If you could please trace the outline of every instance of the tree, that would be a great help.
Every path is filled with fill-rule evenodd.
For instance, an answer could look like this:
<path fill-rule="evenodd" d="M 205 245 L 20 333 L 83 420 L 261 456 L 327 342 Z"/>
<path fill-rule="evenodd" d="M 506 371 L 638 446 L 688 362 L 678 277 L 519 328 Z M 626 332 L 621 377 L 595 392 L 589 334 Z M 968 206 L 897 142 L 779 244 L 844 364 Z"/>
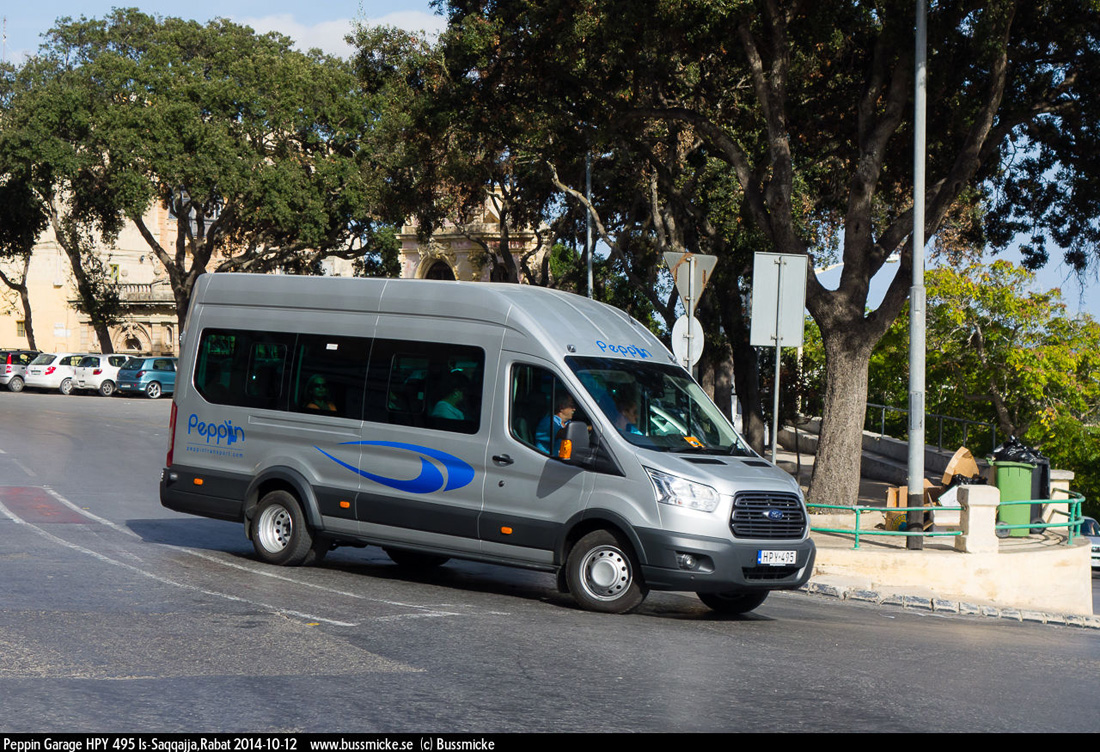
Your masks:
<path fill-rule="evenodd" d="M 0 281 L 18 296 L 23 314 L 24 327 L 30 350 L 37 349 L 33 325 L 33 317 L 27 281 L 34 244 L 49 222 L 40 204 L 27 185 L 10 176 L 0 176 L 0 264 L 11 264 L 17 271 L 6 270 L 0 265 Z"/>
<path fill-rule="evenodd" d="M 65 70 L 52 70 L 33 59 L 4 80 L 3 117 L 0 121 L 0 172 L 21 207 L 18 216 L 8 214 L 14 223 L 8 231 L 31 243 L 23 249 L 29 256 L 44 216 L 72 267 L 79 308 L 88 316 L 103 352 L 113 352 L 108 328 L 120 312 L 117 286 L 97 252 L 98 243 L 110 244 L 124 225 L 121 216 L 110 207 L 111 182 L 119 170 L 104 154 L 79 147 L 78 142 L 92 127 L 92 112 L 103 110 L 103 105 L 87 106 L 98 101 L 94 82 L 78 80 Z"/>
<path fill-rule="evenodd" d="M 1014 435 L 1045 452 L 1056 466 L 1073 470 L 1078 475 L 1074 486 L 1093 499 L 1100 490 L 1100 476 L 1094 459 L 1100 455 L 1100 325 L 1089 316 L 1069 317 L 1059 291 L 1034 292 L 1034 274 L 1003 260 L 987 265 L 972 263 L 959 268 L 944 265 L 928 272 L 927 342 L 929 382 L 938 386 L 928 404 L 929 412 L 956 418 L 995 423 L 1000 437 Z M 876 347 L 871 360 L 870 379 L 894 399 L 885 404 L 903 405 L 908 375 L 904 351 L 909 318 L 906 308 Z M 820 362 L 821 344 L 812 342 L 805 355 L 809 363 Z"/>
<path fill-rule="evenodd" d="M 377 179 L 363 148 L 371 126 L 371 101 L 363 97 L 349 63 L 315 52 L 294 52 L 289 39 L 277 34 L 257 35 L 249 28 L 218 19 L 206 25 L 174 18 L 160 19 L 132 10 L 117 10 L 102 20 L 63 19 L 50 31 L 39 55 L 24 65 L 24 94 L 14 97 L 1 132 L 13 156 L 39 174 L 38 183 L 76 208 L 93 207 L 96 225 L 107 234 L 127 220 L 134 223 L 167 273 L 182 328 L 196 277 L 209 270 L 262 271 L 283 267 L 307 270 L 326 254 L 357 258 L 395 254 L 393 234 L 379 233 L 375 216 Z M 156 204 L 170 211 L 171 242 L 162 244 L 158 229 L 147 224 L 147 210 Z M 62 228 L 75 240 L 86 236 L 86 223 Z"/>
<path fill-rule="evenodd" d="M 964 418 L 975 411 L 994 418 L 1002 435 L 1047 435 L 1061 416 L 1091 424 L 1100 418 L 1100 325 L 1088 318 L 1068 318 L 1059 291 L 1029 292 L 1035 276 L 1003 260 L 988 266 L 972 265 L 962 269 L 940 268 L 929 273 L 929 376 L 946 386 L 942 407 Z"/>
<path fill-rule="evenodd" d="M 508 101 L 513 120 L 533 122 L 551 162 L 565 149 L 600 139 L 632 143 L 642 155 L 653 131 L 678 129 L 698 146 L 699 164 L 718 159 L 736 182 L 724 215 L 741 219 L 762 250 L 801 254 L 817 265 L 837 251 L 845 266 L 838 289 L 829 291 L 811 277 L 807 305 L 821 331 L 827 367 L 822 435 L 810 499 L 842 504 L 855 502 L 868 365 L 873 348 L 902 308 L 910 285 L 914 5 L 902 0 L 812 3 L 795 0 L 747 0 L 640 4 L 613 0 L 496 0 L 451 0 L 444 5 L 449 25 L 442 38 L 450 76 L 493 102 Z M 932 238 L 945 223 L 987 209 L 992 240 L 1003 244 L 1024 216 L 1073 254 L 1086 258 L 1096 249 L 1089 218 L 1096 216 L 1097 102 L 1091 94 L 1099 74 L 1098 14 L 1083 0 L 996 1 L 980 3 L 935 3 L 929 11 L 928 175 L 924 234 Z M 869 281 L 895 253 L 902 259 L 896 276 L 879 308 L 867 311 Z M 745 276 L 731 273 L 723 298 L 741 300 Z M 661 180 L 665 196 L 674 195 L 675 180 Z M 1059 217 L 1073 219 L 1062 232 Z M 524 149 L 540 148 L 528 138 Z"/>

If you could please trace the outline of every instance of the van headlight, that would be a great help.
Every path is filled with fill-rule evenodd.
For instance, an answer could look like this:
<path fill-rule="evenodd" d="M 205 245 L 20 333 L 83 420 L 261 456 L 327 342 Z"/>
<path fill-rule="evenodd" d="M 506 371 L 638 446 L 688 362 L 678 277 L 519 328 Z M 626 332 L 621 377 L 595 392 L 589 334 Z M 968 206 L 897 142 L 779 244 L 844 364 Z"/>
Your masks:
<path fill-rule="evenodd" d="M 718 492 L 712 487 L 677 476 L 646 467 L 648 473 L 654 486 L 656 498 L 658 502 L 674 506 L 708 512 L 713 512 L 718 506 L 720 498 Z"/>

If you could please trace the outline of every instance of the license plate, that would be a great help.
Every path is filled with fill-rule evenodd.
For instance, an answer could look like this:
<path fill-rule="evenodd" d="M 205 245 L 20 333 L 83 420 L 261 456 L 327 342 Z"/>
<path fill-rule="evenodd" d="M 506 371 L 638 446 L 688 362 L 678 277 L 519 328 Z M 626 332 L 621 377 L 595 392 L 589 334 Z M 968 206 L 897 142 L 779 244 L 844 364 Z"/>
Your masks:
<path fill-rule="evenodd" d="M 796 556 L 797 552 L 793 550 L 758 550 L 757 563 L 761 565 L 773 566 L 792 565 L 796 564 Z"/>

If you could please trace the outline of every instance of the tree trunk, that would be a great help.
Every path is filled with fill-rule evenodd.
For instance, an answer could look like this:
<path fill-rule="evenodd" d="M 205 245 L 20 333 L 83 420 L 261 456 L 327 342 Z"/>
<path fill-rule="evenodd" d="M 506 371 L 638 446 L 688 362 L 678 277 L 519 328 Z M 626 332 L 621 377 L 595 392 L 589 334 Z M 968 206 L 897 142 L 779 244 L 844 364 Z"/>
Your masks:
<path fill-rule="evenodd" d="M 808 502 L 815 503 L 849 505 L 856 505 L 861 472 L 862 432 L 866 408 L 869 361 L 872 347 L 866 345 L 856 346 L 861 338 L 855 331 L 833 331 L 828 334 L 823 331 L 823 341 L 826 353 L 826 387 L 820 441 L 815 461 Z"/>
<path fill-rule="evenodd" d="M 28 253 L 24 258 L 22 274 L 18 282 L 12 280 L 0 268 L 0 281 L 19 295 L 21 305 L 24 315 L 24 329 L 29 349 L 37 350 L 36 342 L 33 332 L 32 314 L 28 288 L 26 283 L 28 277 L 32 254 Z"/>
<path fill-rule="evenodd" d="M 742 436 L 756 452 L 763 454 L 765 450 L 765 426 L 759 384 L 759 362 L 756 349 L 748 345 L 746 340 L 740 347 L 734 347 L 733 357 L 734 369 L 733 375 L 736 391 L 742 412 Z"/>
<path fill-rule="evenodd" d="M 713 385 L 715 405 L 721 410 L 723 414 L 729 416 L 732 421 L 734 415 L 732 394 L 733 384 L 733 364 L 732 353 L 726 349 L 722 358 L 714 364 Z"/>
<path fill-rule="evenodd" d="M 25 284 L 19 291 L 22 306 L 24 314 L 24 327 L 29 350 L 38 350 L 33 331 L 32 313 L 29 294 Z"/>
<path fill-rule="evenodd" d="M 728 294 L 723 295 L 719 311 L 722 324 L 730 343 L 733 383 L 742 412 L 742 435 L 755 452 L 763 453 L 765 446 L 765 429 L 759 385 L 759 361 L 757 351 L 750 343 L 750 332 L 741 301 L 740 281 L 732 275 L 726 281 L 732 288 Z"/>
<path fill-rule="evenodd" d="M 32 312 L 29 291 L 26 283 L 29 275 L 29 270 L 32 258 L 32 254 L 28 253 L 24 261 L 21 285 L 17 288 L 24 314 L 24 327 L 29 349 L 33 350 L 37 350 L 36 342 L 33 331 Z"/>

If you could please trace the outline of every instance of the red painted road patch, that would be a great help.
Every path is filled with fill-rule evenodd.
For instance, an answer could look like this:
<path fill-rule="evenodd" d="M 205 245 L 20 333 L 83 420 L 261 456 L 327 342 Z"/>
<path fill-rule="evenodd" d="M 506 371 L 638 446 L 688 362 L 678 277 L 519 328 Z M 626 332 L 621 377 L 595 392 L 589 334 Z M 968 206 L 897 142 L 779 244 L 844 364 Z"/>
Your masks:
<path fill-rule="evenodd" d="M 17 517 L 29 523 L 89 523 L 89 519 L 68 507 L 39 487 L 0 487 L 0 502 Z"/>

